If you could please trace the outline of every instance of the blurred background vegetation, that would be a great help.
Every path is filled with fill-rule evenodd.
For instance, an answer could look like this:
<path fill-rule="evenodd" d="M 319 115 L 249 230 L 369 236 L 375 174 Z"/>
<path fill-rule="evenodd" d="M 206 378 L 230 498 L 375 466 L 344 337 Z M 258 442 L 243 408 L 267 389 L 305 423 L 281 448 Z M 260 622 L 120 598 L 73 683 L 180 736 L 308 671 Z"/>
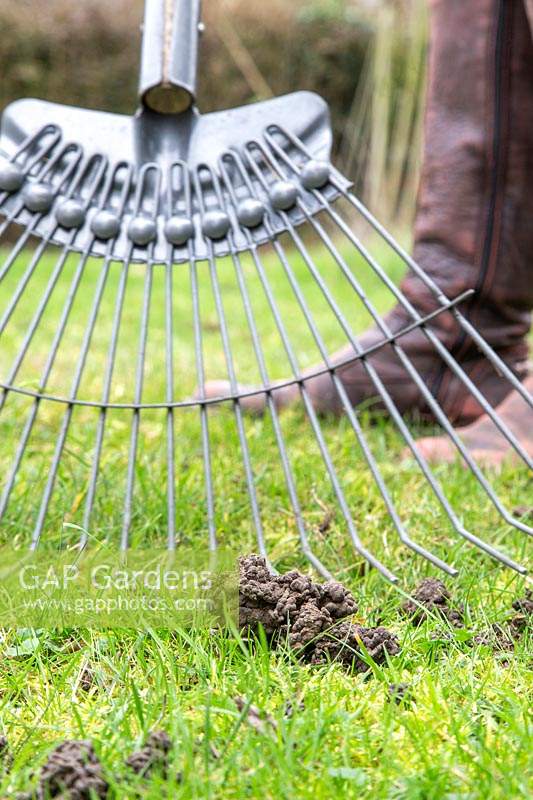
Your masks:
<path fill-rule="evenodd" d="M 315 90 L 330 103 L 334 132 L 336 165 L 354 180 L 358 192 L 383 221 L 404 229 L 412 221 L 418 176 L 423 109 L 427 31 L 425 0 L 259 0 L 204 0 L 203 16 L 206 27 L 202 42 L 199 106 L 204 111 L 229 107 L 301 89 Z M 131 114 L 135 104 L 143 0 L 2 0 L 0 7 L 0 106 L 22 96 L 35 96 L 55 101 Z"/>

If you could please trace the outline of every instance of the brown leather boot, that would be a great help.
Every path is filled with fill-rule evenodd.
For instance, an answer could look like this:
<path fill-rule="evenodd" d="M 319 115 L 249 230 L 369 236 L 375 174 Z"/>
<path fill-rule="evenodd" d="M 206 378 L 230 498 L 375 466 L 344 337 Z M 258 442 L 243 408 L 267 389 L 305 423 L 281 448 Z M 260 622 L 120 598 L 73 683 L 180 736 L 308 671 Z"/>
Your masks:
<path fill-rule="evenodd" d="M 533 46 L 523 0 L 430 0 L 431 16 L 428 98 L 425 125 L 425 151 L 415 230 L 414 259 L 451 299 L 467 289 L 475 289 L 475 296 L 461 310 L 518 376 L 524 378 L 533 294 Z M 482 409 L 457 377 L 452 374 L 420 329 L 402 337 L 399 343 L 453 423 L 464 425 L 479 417 Z M 511 389 L 467 337 L 450 313 L 443 313 L 430 326 L 492 405 L 498 405 Z M 390 346 L 385 346 L 367 358 L 382 379 L 401 412 L 429 413 L 425 401 Z M 337 370 L 353 406 L 378 394 L 363 365 L 357 362 Z M 338 413 L 343 408 L 329 373 L 305 382 L 317 411 Z M 420 279 L 410 273 L 400 288 L 422 315 L 438 307 L 433 296 Z M 413 319 L 398 305 L 385 319 L 393 333 L 407 326 Z M 300 396 L 295 386 L 274 391 L 275 400 L 281 408 Z M 358 339 L 363 350 L 383 340 L 383 332 L 373 328 Z M 264 394 L 242 401 L 250 411 L 260 411 L 265 404 Z M 216 381 L 207 385 L 208 396 L 224 394 L 228 386 Z M 354 354 L 350 345 L 331 357 L 336 364 Z"/>
<path fill-rule="evenodd" d="M 520 463 L 520 459 L 507 440 L 499 431 L 488 415 L 483 415 L 474 422 L 458 431 L 460 438 L 476 461 L 482 465 L 498 468 L 507 460 Z M 517 439 L 528 456 L 533 459 L 533 409 L 514 389 L 497 409 L 499 418 L 504 422 Z M 448 436 L 423 437 L 416 442 L 419 450 L 429 462 L 450 463 L 460 459 L 458 451 Z M 524 381 L 525 388 L 533 395 L 533 375 Z M 404 452 L 404 458 L 412 458 L 411 450 Z"/>

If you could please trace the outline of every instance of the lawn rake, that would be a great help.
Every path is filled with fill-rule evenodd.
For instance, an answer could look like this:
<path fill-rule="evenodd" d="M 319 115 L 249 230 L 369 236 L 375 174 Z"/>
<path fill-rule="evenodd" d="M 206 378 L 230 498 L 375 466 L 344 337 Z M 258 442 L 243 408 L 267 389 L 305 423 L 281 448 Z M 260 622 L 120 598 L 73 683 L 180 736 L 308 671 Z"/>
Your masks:
<path fill-rule="evenodd" d="M 279 508 L 308 560 L 325 577 L 331 572 L 314 548 L 316 497 L 295 459 L 299 438 L 287 433 L 273 391 L 283 385 L 298 385 L 316 453 L 313 472 L 327 479 L 333 513 L 357 554 L 391 581 L 396 577 L 365 543 L 365 528 L 342 468 L 336 463 L 335 430 L 313 408 L 301 363 L 319 355 L 337 390 L 346 428 L 387 513 L 387 540 L 394 538 L 450 575 L 456 572 L 440 545 L 439 555 L 416 541 L 388 483 L 396 477 L 375 453 L 374 428 L 365 409 L 353 408 L 338 372 L 345 364 L 329 360 L 332 345 L 351 344 L 360 360 L 426 488 L 453 533 L 521 574 L 525 567 L 468 528 L 443 483 L 444 471 L 433 468 L 417 445 L 416 437 L 371 361 L 377 350 L 388 345 L 425 399 L 429 415 L 452 442 L 468 475 L 494 510 L 500 526 L 529 536 L 533 530 L 498 494 L 492 474 L 479 465 L 402 346 L 402 337 L 417 328 L 510 444 L 520 462 L 532 469 L 530 456 L 431 327 L 439 315 L 449 315 L 531 410 L 533 399 L 519 379 L 477 331 L 462 310 L 472 291 L 448 298 L 353 194 L 350 183 L 330 162 L 331 134 L 327 104 L 314 93 L 301 92 L 223 112 L 200 114 L 194 104 L 200 26 L 200 0 L 146 0 L 137 114 L 129 117 L 23 98 L 5 109 L 1 118 L 0 162 L 0 404 L 1 464 L 0 527 L 15 535 L 9 507 L 23 499 L 29 546 L 37 548 L 72 479 L 76 494 L 64 510 L 80 528 L 80 544 L 86 545 L 106 492 L 121 506 L 117 544 L 128 549 L 142 505 L 137 493 L 145 478 L 139 464 L 150 455 L 164 471 L 163 503 L 157 524 L 166 526 L 168 549 L 174 549 L 187 534 L 188 519 L 177 509 L 176 488 L 183 485 L 195 500 L 189 521 L 216 549 L 222 525 L 225 544 L 236 546 L 227 530 L 233 509 L 239 508 L 255 531 L 258 552 L 271 557 L 261 502 L 261 482 L 280 472 Z M 417 275 L 435 299 L 431 312 L 422 312 L 412 305 L 372 251 L 372 247 Z M 403 330 L 392 332 L 364 284 L 366 278 L 382 294 L 403 305 L 412 320 Z M 381 329 L 382 340 L 366 351 L 359 347 L 354 330 L 369 319 Z M 259 395 L 266 397 L 264 418 L 258 423 L 245 414 L 246 400 Z M 224 368 L 230 390 L 216 397 L 206 395 L 205 385 Z M 241 469 L 239 480 L 218 482 L 236 448 Z M 272 448 L 263 455 L 253 425 L 267 426 Z M 242 388 L 240 378 L 257 378 L 255 388 Z M 224 441 L 230 414 L 235 438 Z M 291 379 L 279 380 L 287 364 Z"/>

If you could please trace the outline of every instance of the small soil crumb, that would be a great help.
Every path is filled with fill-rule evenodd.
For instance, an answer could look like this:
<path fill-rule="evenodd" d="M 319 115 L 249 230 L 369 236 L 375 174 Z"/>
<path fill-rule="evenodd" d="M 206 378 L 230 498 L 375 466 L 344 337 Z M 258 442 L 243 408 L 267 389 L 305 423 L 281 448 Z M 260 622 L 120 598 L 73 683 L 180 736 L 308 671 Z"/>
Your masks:
<path fill-rule="evenodd" d="M 319 532 L 323 533 L 327 532 L 330 528 L 335 518 L 335 513 L 330 509 L 325 512 L 325 513 L 321 522 L 318 527 Z"/>
<path fill-rule="evenodd" d="M 159 770 L 165 776 L 168 770 L 168 758 L 169 754 L 172 749 L 172 741 L 166 732 L 162 731 L 151 732 L 144 746 L 138 751 L 129 756 L 125 764 L 138 775 L 146 777 L 155 770 Z"/>
<path fill-rule="evenodd" d="M 533 506 L 520 505 L 513 508 L 512 513 L 514 517 L 520 518 L 529 517 L 533 517 Z"/>
<path fill-rule="evenodd" d="M 5 736 L 1 735 L 0 738 L 0 777 L 4 773 L 8 772 L 12 765 L 13 757 L 10 750 L 8 741 Z"/>
<path fill-rule="evenodd" d="M 410 617 L 412 623 L 418 625 L 422 623 L 428 618 L 428 614 L 424 609 L 431 613 L 436 613 L 448 620 L 454 627 L 461 627 L 463 623 L 463 613 L 462 608 L 449 607 L 450 593 L 442 581 L 434 578 L 425 578 L 418 586 L 413 594 L 413 598 L 406 601 L 401 607 L 403 612 Z"/>
<path fill-rule="evenodd" d="M 79 678 L 78 687 L 84 692 L 88 693 L 96 683 L 96 677 L 94 672 L 88 667 L 84 667 Z"/>
<path fill-rule="evenodd" d="M 512 605 L 513 609 L 518 612 L 524 614 L 528 616 L 533 616 L 533 590 L 528 589 L 524 598 L 520 598 L 514 601 Z"/>
<path fill-rule="evenodd" d="M 514 601 L 512 605 L 514 611 L 518 612 L 511 620 L 510 624 L 514 635 L 518 637 L 533 625 L 533 591 L 528 589 L 524 598 L 520 598 Z"/>
<path fill-rule="evenodd" d="M 515 640 L 508 629 L 497 623 L 493 623 L 490 627 L 475 635 L 472 640 L 474 644 L 491 647 L 495 651 L 512 651 L 514 648 Z"/>
<path fill-rule="evenodd" d="M 407 683 L 398 683 L 394 684 L 389 684 L 388 689 L 389 699 L 399 705 L 407 705 L 413 700 L 412 689 L 411 685 Z"/>
<path fill-rule="evenodd" d="M 91 742 L 71 740 L 59 744 L 52 752 L 40 772 L 39 785 L 36 792 L 33 796 L 37 798 L 60 797 L 66 800 L 93 800 L 97 798 L 107 798 L 108 784 L 104 777 L 101 765 L 95 753 Z"/>
<path fill-rule="evenodd" d="M 253 704 L 248 705 L 248 701 L 244 698 L 240 697 L 236 697 L 234 701 L 237 708 L 241 713 L 247 708 L 245 720 L 250 726 L 260 733 L 266 733 L 269 725 L 274 731 L 277 727 L 277 724 L 274 718 L 269 714 L 263 711 Z"/>
<path fill-rule="evenodd" d="M 288 700 L 285 705 L 284 712 L 284 716 L 286 719 L 290 719 L 298 713 L 304 712 L 305 708 L 305 704 L 303 700 L 293 699 L 295 700 Z"/>
<path fill-rule="evenodd" d="M 344 622 L 337 625 L 322 635 L 315 646 L 311 661 L 315 664 L 319 664 L 334 661 L 341 663 L 348 668 L 352 668 L 357 672 L 366 672 L 370 667 L 363 657 L 362 647 L 377 664 L 385 663 L 387 654 L 394 655 L 399 653 L 400 649 L 397 637 L 385 628 L 368 628 L 349 622 Z"/>

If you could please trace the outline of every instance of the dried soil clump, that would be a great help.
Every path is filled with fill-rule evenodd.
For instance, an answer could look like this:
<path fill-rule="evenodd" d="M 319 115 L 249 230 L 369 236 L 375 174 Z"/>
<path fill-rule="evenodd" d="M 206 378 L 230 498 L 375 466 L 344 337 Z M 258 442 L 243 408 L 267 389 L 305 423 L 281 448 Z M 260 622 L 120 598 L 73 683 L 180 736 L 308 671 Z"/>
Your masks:
<path fill-rule="evenodd" d="M 66 800 L 93 800 L 93 798 L 107 798 L 108 784 L 104 777 L 101 765 L 95 753 L 91 742 L 72 740 L 59 744 L 52 752 L 41 770 L 37 790 L 32 796 L 41 799 L 49 797 L 60 797 Z"/>
<path fill-rule="evenodd" d="M 396 637 L 384 628 L 365 628 L 350 622 L 342 622 L 357 612 L 357 605 L 351 593 L 341 584 L 334 581 L 318 584 L 295 570 L 279 576 L 271 574 L 264 559 L 254 554 L 240 558 L 239 619 L 241 629 L 257 632 L 260 623 L 273 644 L 286 640 L 290 648 L 296 651 L 300 657 L 314 664 L 319 664 L 334 660 L 360 671 L 367 671 L 368 665 L 361 657 L 361 642 L 377 663 L 383 663 L 386 651 L 392 655 L 400 651 Z"/>
<path fill-rule="evenodd" d="M 172 749 L 172 741 L 166 732 L 162 731 L 157 731 L 150 734 L 144 746 L 138 751 L 129 756 L 125 764 L 138 775 L 146 778 L 153 770 L 158 770 L 165 776 L 168 771 L 168 760 L 169 754 Z"/>
<path fill-rule="evenodd" d="M 446 619 L 453 627 L 461 627 L 463 623 L 463 609 L 459 607 L 453 607 L 449 606 L 450 593 L 442 581 L 434 578 L 425 578 L 418 586 L 413 594 L 413 598 L 406 601 L 401 607 L 403 612 L 410 617 L 411 622 L 416 625 L 422 624 L 431 614 L 435 613 Z"/>
<path fill-rule="evenodd" d="M 260 623 L 269 637 L 288 634 L 289 644 L 293 649 L 306 647 L 314 638 L 337 621 L 353 614 L 358 610 L 352 594 L 341 584 L 333 581 L 322 584 L 315 583 L 309 578 L 296 571 L 292 571 L 282 575 L 271 575 L 264 558 L 254 555 L 240 558 L 239 611 L 239 622 L 241 629 L 248 629 L 257 632 Z"/>

